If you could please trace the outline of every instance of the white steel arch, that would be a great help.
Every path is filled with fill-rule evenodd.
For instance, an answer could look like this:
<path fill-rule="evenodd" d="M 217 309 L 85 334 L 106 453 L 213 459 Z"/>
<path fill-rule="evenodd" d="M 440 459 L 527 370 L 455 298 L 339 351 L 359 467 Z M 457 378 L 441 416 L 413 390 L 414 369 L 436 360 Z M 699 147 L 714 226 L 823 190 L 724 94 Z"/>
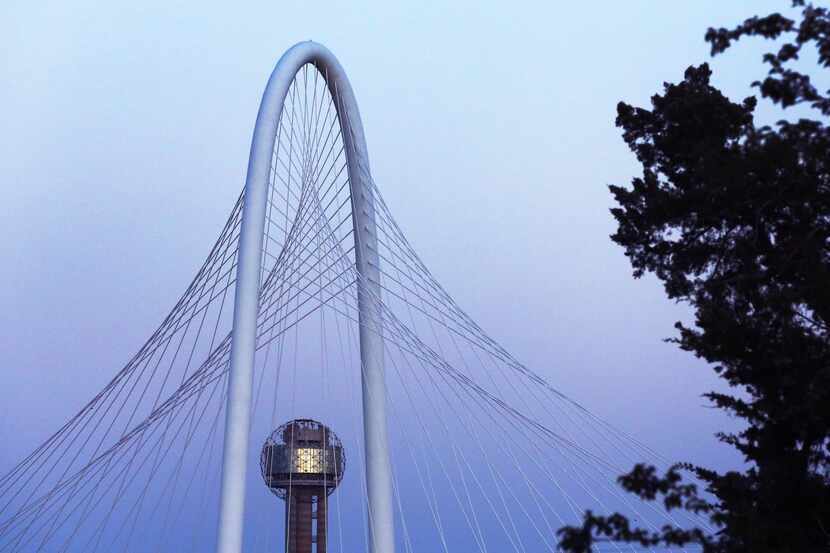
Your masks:
<path fill-rule="evenodd" d="M 238 256 L 223 463 L 217 553 L 242 553 L 246 473 L 247 469 L 253 374 L 263 241 L 271 160 L 280 118 L 288 90 L 298 71 L 306 64 L 313 64 L 325 79 L 337 111 L 346 157 L 352 203 L 352 220 L 354 229 L 356 268 L 361 277 L 358 293 L 366 473 L 370 553 L 394 553 L 394 532 L 391 471 L 388 452 L 382 332 L 376 313 L 380 290 L 374 203 L 370 187 L 371 180 L 366 143 L 355 97 L 344 70 L 332 53 L 322 45 L 309 41 L 296 44 L 281 57 L 271 75 L 261 101 L 253 136 L 246 179 Z"/>

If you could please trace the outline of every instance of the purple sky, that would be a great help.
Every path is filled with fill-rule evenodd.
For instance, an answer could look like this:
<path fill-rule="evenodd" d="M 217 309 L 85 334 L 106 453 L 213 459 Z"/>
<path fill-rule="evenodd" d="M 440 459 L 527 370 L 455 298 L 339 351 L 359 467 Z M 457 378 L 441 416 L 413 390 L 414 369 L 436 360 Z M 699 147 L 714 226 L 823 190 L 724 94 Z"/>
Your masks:
<path fill-rule="evenodd" d="M 660 340 L 673 334 L 672 322 L 689 316 L 685 308 L 668 302 L 655 278 L 634 281 L 622 251 L 607 238 L 614 228 L 606 184 L 627 184 L 639 169 L 613 125 L 617 100 L 644 106 L 665 81 L 679 81 L 686 66 L 709 59 L 703 35 L 708 25 L 731 25 L 750 15 L 787 7 L 785 2 L 722 3 L 607 2 L 603 6 L 569 3 L 429 2 L 411 10 L 384 2 L 338 2 L 310 13 L 303 2 L 272 2 L 231 8 L 226 3 L 172 3 L 10 2 L 0 9 L 0 104 L 4 105 L 0 155 L 4 208 L 0 223 L 0 313 L 0 350 L 4 353 L 0 383 L 0 473 L 45 438 L 102 387 L 140 345 L 177 299 L 208 251 L 242 185 L 252 127 L 264 83 L 278 56 L 296 41 L 311 38 L 328 45 L 346 67 L 361 107 L 375 179 L 401 226 L 432 271 L 462 306 L 516 357 L 593 410 L 673 459 L 686 459 L 722 468 L 738 465 L 739 459 L 711 435 L 732 423 L 699 396 L 717 383 L 704 364 Z M 712 62 L 715 83 L 735 99 L 749 94 L 748 84 L 762 73 L 759 44 L 750 41 Z"/>

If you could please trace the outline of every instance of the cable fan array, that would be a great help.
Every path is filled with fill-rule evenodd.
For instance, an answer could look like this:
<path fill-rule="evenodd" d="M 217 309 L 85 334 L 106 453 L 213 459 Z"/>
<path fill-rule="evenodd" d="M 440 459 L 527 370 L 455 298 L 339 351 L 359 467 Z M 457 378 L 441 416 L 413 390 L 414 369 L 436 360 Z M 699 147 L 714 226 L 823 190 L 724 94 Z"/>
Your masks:
<path fill-rule="evenodd" d="M 377 310 L 367 314 L 383 335 L 398 550 L 408 552 L 528 552 L 556 550 L 556 529 L 579 522 L 585 509 L 622 512 L 653 528 L 703 523 L 699 520 L 680 519 L 624 493 L 614 479 L 636 461 L 663 462 L 652 450 L 597 417 L 515 359 L 468 316 L 427 269 L 393 217 L 373 181 L 367 191 L 375 205 L 382 293 L 374 298 Z M 232 300 L 243 200 L 240 196 L 208 257 L 169 315 L 105 388 L 45 442 L 0 478 L 0 553 L 23 551 L 205 551 L 215 543 L 232 315 Z M 285 100 L 272 156 L 260 291 L 245 534 L 245 551 L 280 551 L 285 521 L 280 503 L 259 480 L 259 444 L 286 420 L 305 417 L 322 421 L 339 435 L 351 462 L 330 502 L 329 551 L 367 550 L 367 517 L 361 416 L 358 293 L 375 294 L 356 270 L 348 171 L 338 109 L 326 86 L 326 74 L 307 64 L 297 74 Z M 624 547 L 610 542 L 603 547 L 619 551 Z"/>

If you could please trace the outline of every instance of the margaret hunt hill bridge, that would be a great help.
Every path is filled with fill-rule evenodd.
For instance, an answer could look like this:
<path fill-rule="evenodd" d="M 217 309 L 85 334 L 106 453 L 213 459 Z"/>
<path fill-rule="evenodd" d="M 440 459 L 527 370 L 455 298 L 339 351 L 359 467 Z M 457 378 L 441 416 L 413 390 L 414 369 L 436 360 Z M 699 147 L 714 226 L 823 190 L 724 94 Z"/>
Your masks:
<path fill-rule="evenodd" d="M 200 270 L 165 319 L 103 389 L 23 460 L 0 471 L 0 552 L 249 552 L 488 553 L 556 551 L 558 527 L 580 523 L 584 510 L 621 512 L 651 528 L 700 524 L 636 499 L 617 487 L 616 477 L 637 461 L 666 465 L 652 450 L 594 414 L 517 360 L 470 318 L 431 274 L 394 219 L 373 179 L 357 102 L 343 68 L 326 47 L 307 41 L 288 49 L 271 73 L 256 120 L 245 186 Z M 608 542 L 599 548 L 618 552 L 631 547 Z"/>

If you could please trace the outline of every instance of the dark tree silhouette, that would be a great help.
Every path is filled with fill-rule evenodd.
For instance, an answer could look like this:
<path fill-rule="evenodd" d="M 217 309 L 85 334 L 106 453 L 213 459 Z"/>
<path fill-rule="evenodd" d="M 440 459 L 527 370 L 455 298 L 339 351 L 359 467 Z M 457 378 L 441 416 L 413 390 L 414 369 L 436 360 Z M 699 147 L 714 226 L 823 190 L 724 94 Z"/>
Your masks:
<path fill-rule="evenodd" d="M 560 548 L 573 553 L 587 552 L 597 540 L 632 542 L 645 546 L 699 544 L 705 552 L 830 552 L 830 187 L 830 129 L 823 123 L 830 114 L 830 91 L 819 93 L 808 75 L 795 68 L 800 54 L 818 54 L 814 77 L 830 68 L 830 14 L 827 9 L 795 0 L 801 18 L 797 22 L 778 14 L 751 18 L 733 29 L 709 29 L 705 37 L 716 56 L 744 36 L 758 36 L 784 43 L 774 52 L 763 55 L 770 72 L 755 84 L 761 97 L 783 108 L 804 105 L 814 118 L 757 127 L 754 123 L 754 96 L 735 104 L 710 84 L 709 65 L 687 68 L 683 82 L 665 85 L 663 93 L 652 97 L 650 110 L 619 103 L 616 123 L 644 171 L 629 187 L 610 186 L 618 207 L 611 210 L 619 225 L 612 239 L 625 249 L 637 278 L 650 271 L 663 281 L 668 298 L 689 304 L 694 310 L 694 326 L 677 323 L 678 335 L 669 340 L 713 365 L 716 373 L 737 391 L 733 394 L 711 392 L 705 395 L 712 404 L 746 423 L 743 432 L 718 434 L 721 441 L 737 449 L 748 463 L 745 471 L 722 472 L 680 463 L 661 476 L 652 466 L 639 465 L 618 480 L 624 489 L 648 501 L 661 501 L 666 510 L 683 509 L 708 517 L 717 531 L 710 533 L 701 528 L 644 530 L 619 514 L 600 516 L 587 511 L 582 526 L 560 529 Z M 694 475 L 706 489 L 706 493 L 682 478 L 685 471 Z"/>

